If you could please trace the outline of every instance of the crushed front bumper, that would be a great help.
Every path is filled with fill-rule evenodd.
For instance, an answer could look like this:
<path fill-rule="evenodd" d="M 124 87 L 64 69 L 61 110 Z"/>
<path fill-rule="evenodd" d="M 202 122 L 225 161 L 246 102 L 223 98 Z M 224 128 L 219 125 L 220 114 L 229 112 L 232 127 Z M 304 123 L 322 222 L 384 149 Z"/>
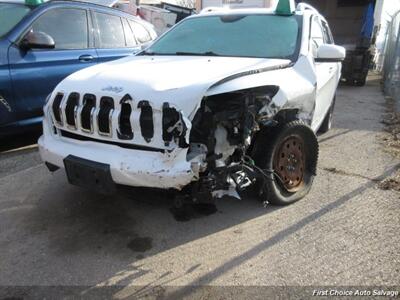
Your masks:
<path fill-rule="evenodd" d="M 112 179 L 117 184 L 132 186 L 149 187 L 168 189 L 170 188 L 180 190 L 192 181 L 197 179 L 198 175 L 192 170 L 191 163 L 186 161 L 187 149 L 178 148 L 170 153 L 164 153 L 141 150 L 124 149 L 118 146 L 88 141 L 80 141 L 51 134 L 44 123 L 44 135 L 40 137 L 38 142 L 40 154 L 43 161 L 54 165 L 64 169 L 64 159 L 70 155 L 84 159 L 109 165 Z"/>

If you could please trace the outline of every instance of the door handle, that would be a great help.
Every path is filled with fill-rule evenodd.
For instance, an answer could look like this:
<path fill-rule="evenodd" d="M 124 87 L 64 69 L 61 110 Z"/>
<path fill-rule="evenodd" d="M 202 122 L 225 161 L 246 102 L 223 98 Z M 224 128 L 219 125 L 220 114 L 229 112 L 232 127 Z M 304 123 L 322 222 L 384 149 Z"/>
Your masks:
<path fill-rule="evenodd" d="M 86 55 L 82 55 L 79 57 L 79 61 L 84 62 L 88 62 L 93 60 L 95 58 L 91 55 L 85 54 Z"/>
<path fill-rule="evenodd" d="M 334 67 L 330 67 L 329 69 L 329 73 L 332 73 L 334 69 Z"/>

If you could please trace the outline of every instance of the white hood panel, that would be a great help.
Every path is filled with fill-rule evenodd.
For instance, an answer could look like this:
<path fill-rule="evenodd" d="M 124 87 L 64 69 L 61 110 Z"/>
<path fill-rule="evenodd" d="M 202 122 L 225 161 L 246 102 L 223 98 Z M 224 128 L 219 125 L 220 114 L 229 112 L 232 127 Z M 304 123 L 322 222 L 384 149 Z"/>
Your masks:
<path fill-rule="evenodd" d="M 235 74 L 255 69 L 272 67 L 287 64 L 289 60 L 250 58 L 210 57 L 176 56 L 134 56 L 84 69 L 71 75 L 59 84 L 55 91 L 87 93 L 91 93 L 100 96 L 108 96 L 120 98 L 129 93 L 135 101 L 148 100 L 155 109 L 161 109 L 163 103 L 168 102 L 174 105 L 187 116 L 191 114 L 207 91 L 211 86 L 220 80 Z"/>

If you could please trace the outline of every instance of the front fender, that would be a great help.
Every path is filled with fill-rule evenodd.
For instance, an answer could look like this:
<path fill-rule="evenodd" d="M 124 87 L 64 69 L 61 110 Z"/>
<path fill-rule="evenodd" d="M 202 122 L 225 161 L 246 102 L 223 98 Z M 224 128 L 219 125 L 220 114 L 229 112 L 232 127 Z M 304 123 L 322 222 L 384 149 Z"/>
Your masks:
<path fill-rule="evenodd" d="M 205 95 L 209 96 L 221 94 L 245 89 L 249 89 L 261 86 L 272 85 L 279 86 L 279 90 L 273 98 L 269 105 L 269 109 L 274 109 L 270 111 L 276 113 L 282 109 L 289 109 L 296 108 L 299 112 L 299 118 L 309 122 L 311 121 L 315 106 L 316 92 L 316 77 L 312 60 L 308 57 L 301 55 L 297 62 L 293 65 L 273 69 L 263 72 L 242 76 L 228 80 L 220 81 L 220 84 L 215 84 L 208 89 Z"/>

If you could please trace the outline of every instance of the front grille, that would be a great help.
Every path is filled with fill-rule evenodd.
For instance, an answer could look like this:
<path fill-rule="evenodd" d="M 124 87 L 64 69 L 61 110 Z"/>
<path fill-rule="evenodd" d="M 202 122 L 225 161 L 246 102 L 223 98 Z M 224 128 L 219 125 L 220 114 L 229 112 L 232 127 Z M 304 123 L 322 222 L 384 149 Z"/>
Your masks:
<path fill-rule="evenodd" d="M 117 99 L 109 96 L 104 96 L 96 97 L 94 94 L 73 92 L 68 94 L 57 93 L 53 100 L 51 107 L 55 126 L 64 132 L 64 136 L 69 133 L 74 134 L 70 138 L 79 139 L 79 133 L 84 133 L 85 138 L 96 138 L 96 141 L 100 141 L 106 143 L 108 139 L 113 142 L 124 141 L 124 143 L 133 143 L 145 145 L 149 143 L 150 148 L 158 149 L 167 147 L 170 151 L 174 146 L 174 144 L 170 145 L 174 140 L 179 147 L 186 147 L 185 140 L 186 129 L 181 112 L 172 107 L 165 101 L 163 107 L 156 109 L 151 105 L 150 101 L 144 100 L 138 101 L 136 105 L 129 94 Z M 154 139 L 156 129 L 160 134 L 158 139 Z"/>
<path fill-rule="evenodd" d="M 113 98 L 109 97 L 102 97 L 100 101 L 100 108 L 97 117 L 99 132 L 102 135 L 111 135 L 111 122 L 112 114 L 114 110 L 114 102 Z"/>
<path fill-rule="evenodd" d="M 79 94 L 77 93 L 71 93 L 68 98 L 67 101 L 65 110 L 66 120 L 67 125 L 72 126 L 70 127 L 76 128 L 76 120 L 77 110 L 79 103 Z"/>
<path fill-rule="evenodd" d="M 83 98 L 83 104 L 81 114 L 81 126 L 83 131 L 89 132 L 93 133 L 93 116 L 96 105 L 96 99 L 95 95 L 89 94 L 85 94 Z"/>
<path fill-rule="evenodd" d="M 130 118 L 132 111 L 132 100 L 130 96 L 126 94 L 126 96 L 122 98 L 120 103 L 121 105 L 121 109 L 119 117 L 119 124 L 118 137 L 121 139 L 125 140 L 129 140 L 133 139 L 133 133 Z"/>
<path fill-rule="evenodd" d="M 139 122 L 140 120 L 141 133 L 144 138 L 147 142 L 150 142 L 154 135 L 153 114 L 152 108 L 149 103 L 148 101 L 143 100 L 138 103 L 138 107 L 139 109 L 140 107 L 141 111 Z"/>
<path fill-rule="evenodd" d="M 62 124 L 62 119 L 61 104 L 64 96 L 62 93 L 58 93 L 55 98 L 53 102 L 52 108 L 55 121 L 60 124 Z"/>

